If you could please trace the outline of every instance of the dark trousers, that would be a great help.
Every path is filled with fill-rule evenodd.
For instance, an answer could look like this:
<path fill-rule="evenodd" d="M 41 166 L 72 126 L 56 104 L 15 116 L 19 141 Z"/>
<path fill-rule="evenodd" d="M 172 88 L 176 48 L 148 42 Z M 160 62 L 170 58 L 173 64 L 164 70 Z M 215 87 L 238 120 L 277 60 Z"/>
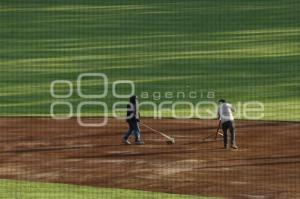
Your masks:
<path fill-rule="evenodd" d="M 231 136 L 231 145 L 235 145 L 236 143 L 236 134 L 234 125 L 232 121 L 228 121 L 222 124 L 222 128 L 224 135 L 223 133 L 224 142 L 224 146 L 227 147 L 227 133 L 229 129 Z"/>
<path fill-rule="evenodd" d="M 129 126 L 128 132 L 126 133 L 125 134 L 123 137 L 126 141 L 129 138 L 132 133 L 133 133 L 135 137 L 135 141 L 140 141 L 140 131 L 139 124 L 137 120 L 128 120 L 127 122 Z"/>

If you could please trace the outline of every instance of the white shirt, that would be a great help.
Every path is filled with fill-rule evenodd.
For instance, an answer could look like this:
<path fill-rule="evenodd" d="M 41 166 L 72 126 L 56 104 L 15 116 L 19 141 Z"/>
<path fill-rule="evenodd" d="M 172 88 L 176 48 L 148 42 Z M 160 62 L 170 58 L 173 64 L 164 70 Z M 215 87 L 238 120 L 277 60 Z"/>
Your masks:
<path fill-rule="evenodd" d="M 234 121 L 233 113 L 231 113 L 235 111 L 234 110 L 231 104 L 227 103 L 222 103 L 219 108 L 218 113 L 222 124 L 229 121 Z"/>

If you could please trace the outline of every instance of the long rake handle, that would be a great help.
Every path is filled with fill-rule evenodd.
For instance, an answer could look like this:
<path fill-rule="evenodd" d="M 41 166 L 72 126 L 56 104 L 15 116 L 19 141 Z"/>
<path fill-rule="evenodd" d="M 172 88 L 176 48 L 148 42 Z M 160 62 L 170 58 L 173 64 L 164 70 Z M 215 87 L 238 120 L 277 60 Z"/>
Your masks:
<path fill-rule="evenodd" d="M 151 127 L 147 125 L 142 123 L 141 125 L 140 123 L 140 125 L 145 127 L 156 133 L 157 133 L 170 140 L 172 140 L 174 139 L 170 137 L 162 132 L 158 131 L 159 130 L 154 129 Z"/>
<path fill-rule="evenodd" d="M 218 135 L 224 136 L 223 135 L 220 131 L 219 133 L 220 129 L 220 126 L 219 126 L 216 132 L 215 136 L 215 140 L 217 140 Z"/>
<path fill-rule="evenodd" d="M 214 136 L 215 140 L 217 140 L 218 135 L 224 136 L 223 135 L 220 131 L 221 127 L 221 121 L 219 121 L 218 128 L 215 134 L 213 135 L 214 134 L 209 135 L 202 140 L 205 140 L 209 138 Z"/>

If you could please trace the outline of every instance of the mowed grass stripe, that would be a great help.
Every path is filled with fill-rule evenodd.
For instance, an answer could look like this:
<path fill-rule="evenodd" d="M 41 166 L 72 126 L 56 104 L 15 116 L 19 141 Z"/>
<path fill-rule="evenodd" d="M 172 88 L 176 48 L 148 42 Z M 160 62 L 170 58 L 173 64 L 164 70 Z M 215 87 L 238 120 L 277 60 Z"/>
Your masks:
<path fill-rule="evenodd" d="M 300 49 L 299 2 L 294 0 L 283 2 L 278 0 L 266 1 L 242 1 L 232 0 L 224 2 L 204 1 L 138 1 L 105 1 L 97 2 L 88 0 L 41 2 L 30 0 L 25 3 L 13 1 L 1 1 L 0 16 L 0 39 L 1 43 L 0 54 L 0 116 L 17 115 L 50 115 L 50 106 L 53 101 L 49 92 L 50 84 L 53 80 L 66 79 L 76 84 L 76 80 L 79 74 L 87 72 L 100 72 L 108 74 L 110 86 L 117 79 L 133 80 L 136 84 L 136 93 L 146 92 L 166 92 L 210 90 L 216 90 L 216 99 L 223 97 L 234 103 L 255 100 L 265 103 L 265 119 L 299 121 L 300 110 L 296 108 L 300 101 L 299 83 L 300 79 Z M 96 92 L 96 82 L 87 80 L 83 82 L 86 93 Z M 106 99 L 100 99 L 111 106 L 116 100 L 110 91 Z M 81 100 L 76 93 L 68 100 L 76 106 Z M 150 109 L 144 109 L 144 115 L 151 116 Z M 203 99 L 188 99 L 194 104 Z M 96 115 L 91 109 L 90 115 Z M 90 110 L 83 114 L 88 116 Z M 129 91 L 124 87 L 123 92 Z M 162 103 L 162 99 L 156 103 Z M 64 92 L 62 87 L 59 91 Z"/>

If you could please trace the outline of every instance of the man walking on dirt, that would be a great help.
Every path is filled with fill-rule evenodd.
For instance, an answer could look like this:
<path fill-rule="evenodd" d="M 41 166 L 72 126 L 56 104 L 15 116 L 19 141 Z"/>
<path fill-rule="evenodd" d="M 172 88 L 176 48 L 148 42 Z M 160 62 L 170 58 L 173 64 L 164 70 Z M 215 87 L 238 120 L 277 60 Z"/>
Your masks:
<path fill-rule="evenodd" d="M 132 144 L 128 140 L 132 133 L 134 134 L 135 138 L 135 144 L 138 145 L 143 145 L 144 143 L 145 142 L 141 141 L 141 136 L 139 124 L 140 122 L 140 117 L 138 109 L 138 103 L 137 96 L 134 95 L 130 97 L 128 106 L 127 107 L 127 118 L 126 120 L 128 124 L 128 132 L 122 137 L 123 141 L 123 143 L 128 145 Z"/>
<path fill-rule="evenodd" d="M 226 149 L 228 148 L 227 133 L 229 129 L 231 136 L 231 148 L 234 149 L 238 149 L 237 145 L 236 144 L 236 134 L 234 125 L 234 121 L 233 112 L 235 111 L 231 104 L 227 103 L 226 102 L 224 99 L 220 99 L 222 100 L 219 100 L 219 104 L 218 117 L 221 122 L 223 132 L 224 144 L 224 148 Z"/>

